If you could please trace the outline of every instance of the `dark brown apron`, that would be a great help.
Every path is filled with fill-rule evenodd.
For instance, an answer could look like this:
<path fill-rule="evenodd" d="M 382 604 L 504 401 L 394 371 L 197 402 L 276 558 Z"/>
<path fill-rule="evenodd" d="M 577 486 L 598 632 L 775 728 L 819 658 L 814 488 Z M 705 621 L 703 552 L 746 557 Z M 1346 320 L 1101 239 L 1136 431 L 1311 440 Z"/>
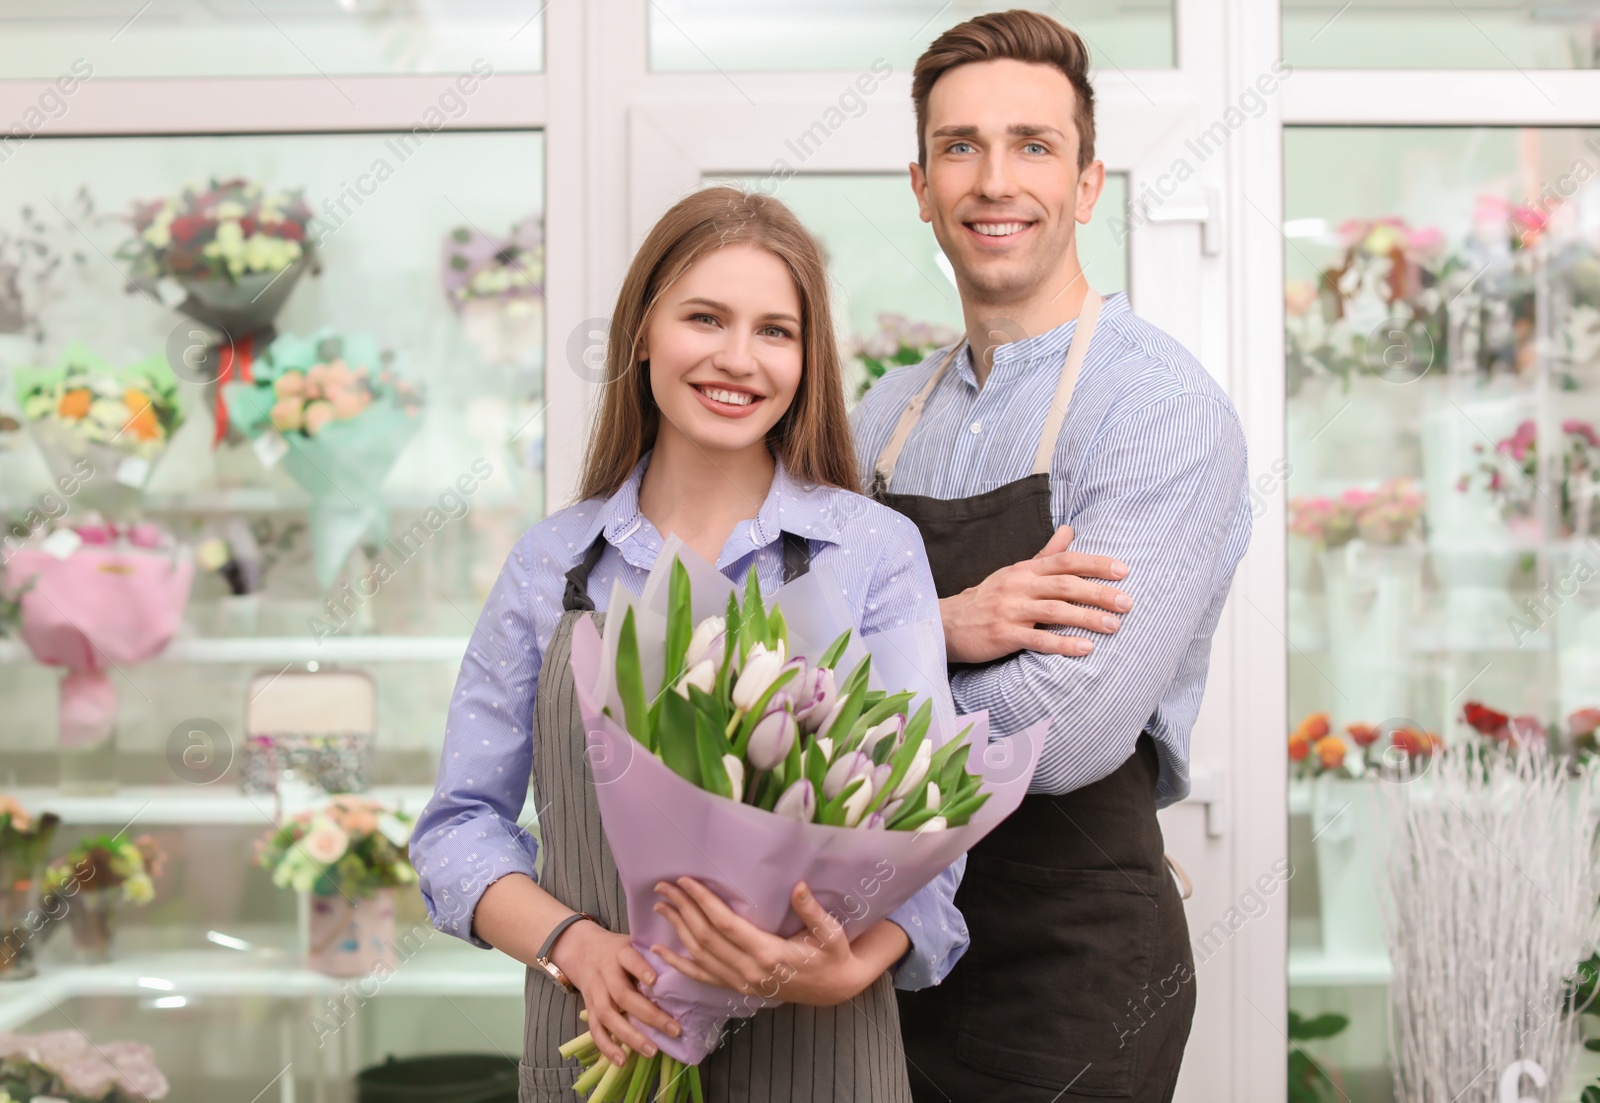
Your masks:
<path fill-rule="evenodd" d="M 854 999 L 830 1008 L 784 1004 L 731 1024 L 721 1047 L 701 1065 L 706 1103 L 911 1103 L 890 974 L 884 973 Z M 610 931 L 628 931 L 625 897 L 603 829 L 587 755 L 586 733 L 569 668 L 572 630 L 577 618 L 594 609 L 587 583 L 606 546 L 601 536 L 567 575 L 562 617 L 547 649 L 536 695 L 533 784 L 544 860 L 539 884 L 569 907 L 595 915 Z M 580 996 L 566 992 L 536 968 L 526 970 L 524 1055 L 520 1068 L 519 1103 L 569 1103 L 581 1066 L 560 1056 L 557 1047 L 583 1030 L 579 1020 Z M 810 548 L 803 538 L 783 532 L 785 582 L 808 572 Z"/>
<path fill-rule="evenodd" d="M 1180 895 L 1166 867 L 1155 801 L 1158 761 L 1153 739 L 1145 732 L 1128 760 L 1107 778 L 1063 795 L 1029 794 L 1013 814 L 972 850 L 955 902 L 968 922 L 971 946 L 940 986 L 897 994 L 914 1099 L 921 1103 L 1025 1103 L 1114 1098 L 1164 1103 L 1172 1097 L 1194 1010 L 1193 962 Z M 940 599 L 961 592 L 1003 567 L 1034 557 L 1054 534 L 1049 476 L 1051 458 L 1103 301 L 1091 291 L 1081 312 L 1030 474 L 986 493 L 955 500 L 888 492 L 895 464 L 932 391 L 960 350 L 958 345 L 907 409 L 877 463 L 872 496 L 916 522 L 923 537 Z"/>

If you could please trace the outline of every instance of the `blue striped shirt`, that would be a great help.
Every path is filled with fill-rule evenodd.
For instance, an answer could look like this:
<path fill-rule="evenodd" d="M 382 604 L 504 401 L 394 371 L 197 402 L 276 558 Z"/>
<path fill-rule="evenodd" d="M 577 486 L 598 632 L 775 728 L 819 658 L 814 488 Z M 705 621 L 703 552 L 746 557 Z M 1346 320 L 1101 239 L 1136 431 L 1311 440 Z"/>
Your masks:
<path fill-rule="evenodd" d="M 663 537 L 639 511 L 638 491 L 650 456 L 647 452 L 612 498 L 584 500 L 553 514 L 524 534 L 507 559 L 469 642 L 450 706 L 435 791 L 417 820 L 410 851 L 430 918 L 436 928 L 483 947 L 489 946 L 472 933 L 472 915 L 483 892 L 498 878 L 514 871 L 536 879 L 537 843 L 516 822 L 524 807 L 533 760 L 533 710 L 542 660 L 562 613 L 565 573 L 577 564 L 600 533 L 607 543 L 587 590 L 598 611 L 607 609 L 614 580 L 638 595 L 663 545 Z M 848 491 L 799 483 L 779 464 L 768 495 L 750 522 L 735 525 L 715 566 L 739 584 L 753 565 L 765 594 L 776 590 L 783 578 L 782 530 L 807 538 L 814 567 L 829 567 L 860 632 L 872 633 L 939 617 L 934 583 L 916 526 L 878 503 Z M 966 924 L 952 901 L 966 861 L 962 858 L 888 917 L 907 932 L 912 947 L 894 970 L 895 986 L 909 990 L 939 983 L 964 953 L 968 942 Z"/>
<path fill-rule="evenodd" d="M 1124 293 L 1107 297 L 1051 460 L 1052 521 L 1074 527 L 1073 551 L 1114 556 L 1130 567 L 1119 586 L 1134 599 L 1118 633 L 1092 636 L 1094 651 L 1082 658 L 1025 652 L 1003 663 L 959 672 L 951 680 L 959 711 L 989 710 L 994 731 L 1010 735 L 1048 716 L 1051 729 L 1032 790 L 1065 793 L 1108 776 L 1132 755 L 1140 732 L 1151 732 L 1161 756 L 1158 804 L 1167 805 L 1189 793 L 1189 739 L 1203 693 L 1212 635 L 1251 530 L 1245 438 L 1235 411 L 1219 385 L 1181 345 L 1132 313 Z M 997 348 L 991 373 L 980 389 L 966 348 L 935 389 L 902 452 L 890 490 L 945 499 L 978 495 L 1028 475 L 1076 323 L 1075 319 L 1054 330 Z M 861 472 L 867 481 L 902 412 L 941 364 L 946 348 L 915 365 L 890 372 L 869 391 L 852 415 Z"/>

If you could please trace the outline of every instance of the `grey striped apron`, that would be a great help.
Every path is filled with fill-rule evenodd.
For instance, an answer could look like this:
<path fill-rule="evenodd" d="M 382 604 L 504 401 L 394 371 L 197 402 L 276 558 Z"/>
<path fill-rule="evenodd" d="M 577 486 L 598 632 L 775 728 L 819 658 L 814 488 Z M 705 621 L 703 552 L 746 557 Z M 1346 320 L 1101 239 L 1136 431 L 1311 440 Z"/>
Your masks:
<path fill-rule="evenodd" d="M 911 1103 L 891 978 L 886 972 L 861 994 L 835 1007 L 782 1005 L 733 1022 L 721 1047 L 701 1066 L 706 1100 L 716 1103 Z M 588 577 L 606 546 L 601 536 L 568 575 L 563 614 L 544 657 L 535 706 L 533 783 L 543 855 L 540 886 L 570 907 L 596 916 L 610 931 L 628 931 L 625 897 L 604 832 L 587 763 L 585 731 L 569 669 L 572 630 L 578 617 L 594 607 L 587 597 Z M 584 1029 L 578 1018 L 582 998 L 566 992 L 540 972 L 529 967 L 525 979 L 525 1034 L 518 1103 L 571 1103 L 580 1066 L 559 1056 L 558 1047 Z M 809 568 L 809 549 L 804 539 L 784 534 L 785 581 Z"/>

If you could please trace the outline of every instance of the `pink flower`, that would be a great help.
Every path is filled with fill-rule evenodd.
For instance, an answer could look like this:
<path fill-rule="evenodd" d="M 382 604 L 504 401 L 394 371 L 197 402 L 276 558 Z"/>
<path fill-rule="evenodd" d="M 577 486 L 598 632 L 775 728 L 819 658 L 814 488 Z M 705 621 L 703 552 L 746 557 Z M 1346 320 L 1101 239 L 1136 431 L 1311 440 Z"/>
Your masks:
<path fill-rule="evenodd" d="M 335 409 L 329 402 L 318 400 L 308 404 L 305 409 L 305 422 L 304 427 L 307 435 L 314 436 L 324 428 L 327 424 L 335 419 Z"/>
<path fill-rule="evenodd" d="M 1564 420 L 1561 427 L 1564 433 L 1581 437 L 1591 446 L 1600 448 L 1600 436 L 1597 436 L 1595 428 L 1589 423 L 1580 421 L 1576 419 Z"/>
<path fill-rule="evenodd" d="M 314 860 L 325 865 L 332 864 L 344 855 L 349 845 L 349 836 L 333 823 L 324 821 L 316 825 L 302 840 L 302 845 L 306 853 Z"/>
<path fill-rule="evenodd" d="M 1578 738 L 1595 735 L 1600 729 L 1600 708 L 1589 707 L 1574 711 L 1567 719 L 1568 726 L 1573 737 Z"/>
<path fill-rule="evenodd" d="M 304 408 L 301 399 L 297 397 L 286 397 L 274 404 L 269 415 L 270 420 L 275 427 L 284 432 L 297 431 L 303 427 Z"/>
<path fill-rule="evenodd" d="M 363 392 L 340 390 L 331 396 L 331 404 L 334 415 L 337 419 L 345 420 L 353 418 L 362 412 L 368 405 L 370 400 Z"/>

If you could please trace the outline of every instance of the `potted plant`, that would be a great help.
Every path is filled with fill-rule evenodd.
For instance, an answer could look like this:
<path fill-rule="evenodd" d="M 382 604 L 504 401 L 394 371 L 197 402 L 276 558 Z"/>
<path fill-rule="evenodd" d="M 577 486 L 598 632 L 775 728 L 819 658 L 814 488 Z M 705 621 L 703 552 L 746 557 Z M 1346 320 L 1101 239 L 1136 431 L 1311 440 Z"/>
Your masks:
<path fill-rule="evenodd" d="M 156 1065 L 154 1052 L 149 1046 L 131 1041 L 94 1042 L 76 1029 L 36 1034 L 0 1033 L 0 1103 L 9 1100 L 38 1103 L 137 1103 L 163 1099 L 169 1091 L 169 1084 Z"/>
<path fill-rule="evenodd" d="M 413 818 L 370 798 L 342 794 L 320 808 L 299 813 L 259 841 L 257 863 L 272 872 L 273 884 L 308 895 L 310 904 L 308 960 L 309 967 L 334 976 L 360 976 L 394 964 L 394 888 L 417 881 L 407 853 Z"/>

